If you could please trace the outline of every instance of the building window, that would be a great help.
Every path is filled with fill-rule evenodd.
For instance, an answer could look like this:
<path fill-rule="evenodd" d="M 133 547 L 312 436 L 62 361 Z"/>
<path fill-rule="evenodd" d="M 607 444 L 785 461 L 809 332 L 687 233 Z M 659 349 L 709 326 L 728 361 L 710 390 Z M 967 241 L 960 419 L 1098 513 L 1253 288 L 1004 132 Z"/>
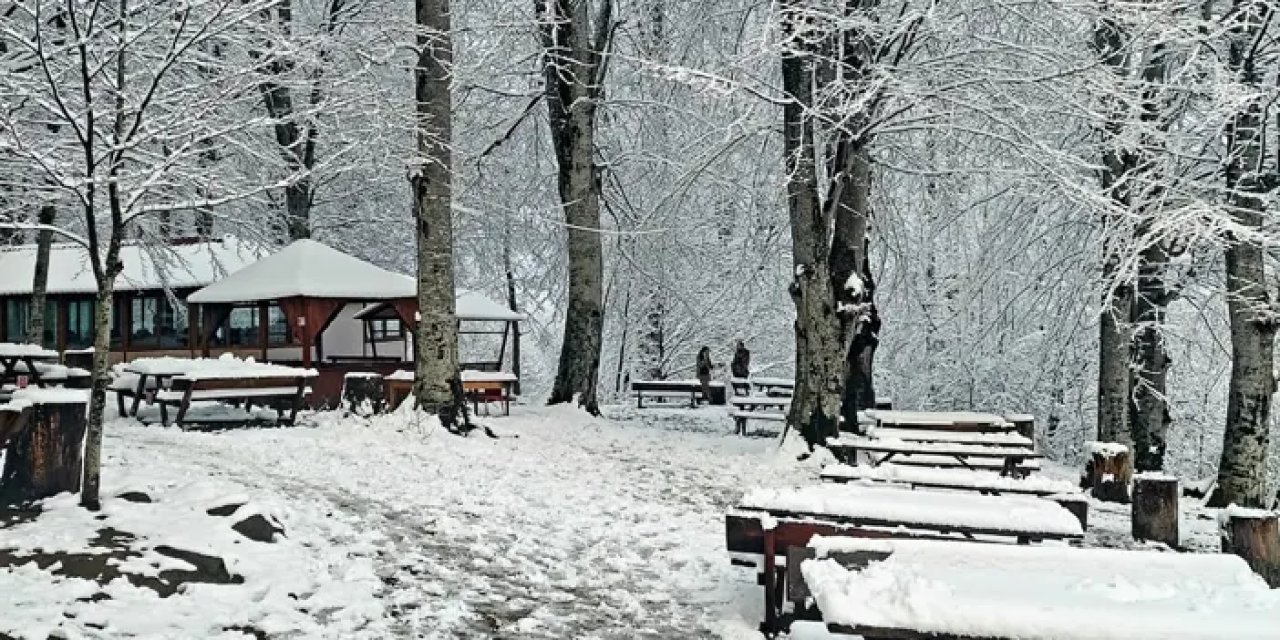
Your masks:
<path fill-rule="evenodd" d="M 379 319 L 368 321 L 371 341 L 376 342 L 401 341 L 405 336 L 405 330 L 402 322 L 398 319 Z"/>
<path fill-rule="evenodd" d="M 94 338 L 93 334 L 94 328 L 94 302 L 90 300 L 67 300 L 66 305 L 67 320 L 66 331 L 66 349 L 84 349 L 92 346 Z"/>
<path fill-rule="evenodd" d="M 185 313 L 179 313 L 165 296 L 142 296 L 131 298 L 130 348 L 161 349 L 186 348 L 189 344 L 188 320 Z"/>
<path fill-rule="evenodd" d="M 26 342 L 27 325 L 29 317 L 30 300 L 22 298 L 5 300 L 4 307 L 4 322 L 5 334 L 2 338 L 4 342 L 22 343 Z M 52 300 L 46 301 L 42 343 L 44 347 L 52 349 L 57 348 L 56 340 L 57 330 L 57 302 Z"/>
<path fill-rule="evenodd" d="M 288 318 L 278 306 L 272 305 L 268 307 L 268 337 L 270 346 L 281 346 L 291 344 L 292 338 L 289 325 Z"/>

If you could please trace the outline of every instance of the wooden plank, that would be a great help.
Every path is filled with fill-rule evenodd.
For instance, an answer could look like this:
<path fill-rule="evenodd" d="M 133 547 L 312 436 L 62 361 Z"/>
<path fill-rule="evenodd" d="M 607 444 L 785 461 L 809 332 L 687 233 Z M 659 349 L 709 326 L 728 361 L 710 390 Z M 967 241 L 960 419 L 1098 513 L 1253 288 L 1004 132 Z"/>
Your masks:
<path fill-rule="evenodd" d="M 978 535 L 1011 538 L 1021 541 L 1060 540 L 1073 540 L 1082 538 L 1084 534 L 1074 534 L 1028 529 L 997 528 L 939 524 L 904 520 L 890 520 L 833 514 L 783 510 L 768 510 L 764 512 L 777 519 L 783 519 L 829 523 L 835 526 L 846 526 L 860 529 L 865 527 L 894 529 L 902 527 L 928 532 L 969 536 Z M 744 507 L 743 511 L 753 511 Z"/>

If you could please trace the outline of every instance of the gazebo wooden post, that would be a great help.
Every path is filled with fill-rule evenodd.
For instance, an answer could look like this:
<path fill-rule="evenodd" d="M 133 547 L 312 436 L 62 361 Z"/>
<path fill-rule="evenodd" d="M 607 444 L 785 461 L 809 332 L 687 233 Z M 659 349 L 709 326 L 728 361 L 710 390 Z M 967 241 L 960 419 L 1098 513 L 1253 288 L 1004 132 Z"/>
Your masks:
<path fill-rule="evenodd" d="M 302 363 L 304 368 L 311 368 L 312 361 L 311 350 L 311 334 L 307 325 L 307 321 L 305 312 L 297 316 L 296 321 L 301 336 L 302 348 Z"/>
<path fill-rule="evenodd" d="M 518 321 L 509 321 L 509 325 L 510 329 L 513 333 L 512 342 L 512 372 L 516 376 L 516 380 L 513 386 L 513 391 L 516 395 L 520 395 L 521 391 L 521 372 L 520 327 Z"/>

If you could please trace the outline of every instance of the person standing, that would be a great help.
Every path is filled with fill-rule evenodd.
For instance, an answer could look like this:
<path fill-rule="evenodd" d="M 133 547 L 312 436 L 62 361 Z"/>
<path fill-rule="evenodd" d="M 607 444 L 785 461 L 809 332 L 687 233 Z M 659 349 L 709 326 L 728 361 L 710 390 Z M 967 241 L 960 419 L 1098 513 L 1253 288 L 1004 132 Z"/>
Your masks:
<path fill-rule="evenodd" d="M 703 346 L 697 354 L 697 361 L 696 368 L 697 378 L 701 385 L 704 399 L 707 403 L 711 403 L 711 392 L 710 385 L 712 366 L 709 347 Z"/>
<path fill-rule="evenodd" d="M 733 378 L 745 380 L 750 376 L 750 352 L 745 346 L 743 340 L 740 339 L 736 341 L 734 354 L 730 365 Z"/>

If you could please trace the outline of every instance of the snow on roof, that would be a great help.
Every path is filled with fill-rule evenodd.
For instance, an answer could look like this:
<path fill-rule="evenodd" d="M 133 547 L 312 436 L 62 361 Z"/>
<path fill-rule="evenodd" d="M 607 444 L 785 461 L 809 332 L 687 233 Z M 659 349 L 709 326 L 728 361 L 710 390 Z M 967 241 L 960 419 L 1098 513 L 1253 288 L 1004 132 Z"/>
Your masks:
<path fill-rule="evenodd" d="M 416 281 L 409 276 L 392 272 L 313 240 L 297 240 L 275 253 L 271 254 L 192 294 L 187 301 L 195 303 L 233 303 L 301 297 L 359 300 L 383 300 L 416 297 Z"/>
<path fill-rule="evenodd" d="M 522 321 L 527 318 L 524 314 L 511 310 L 506 306 L 478 292 L 459 288 L 456 292 L 456 316 L 459 320 L 504 322 L 513 321 Z M 382 315 L 389 308 L 384 303 L 365 308 L 353 315 L 356 320 L 363 320 L 371 318 L 387 317 Z M 416 289 L 410 296 L 416 298 Z M 398 317 L 392 315 L 388 317 Z"/>
<path fill-rule="evenodd" d="M 1280 620 L 1280 590 L 1272 590 L 1238 557 L 1227 554 L 1188 554 L 1056 546 L 1003 545 L 913 540 L 881 540 L 815 537 L 811 544 L 821 557 L 833 552 L 889 552 L 889 557 L 860 569 L 848 569 L 829 559 L 805 561 L 800 568 L 826 623 L 914 631 L 922 635 L 1015 638 L 1030 640 L 1205 640 L 1223 638 L 1259 640 L 1276 637 L 1276 620 Z"/>
<path fill-rule="evenodd" d="M 228 273 L 235 272 L 266 254 L 262 249 L 232 237 L 185 244 L 165 245 L 129 243 L 122 246 L 120 255 L 124 268 L 117 278 L 115 289 L 121 291 L 194 288 L 208 285 Z M 96 285 L 86 250 L 78 244 L 60 243 L 53 245 L 50 255 L 48 294 L 87 294 L 96 292 Z M 35 244 L 0 248 L 0 296 L 31 294 L 36 255 Z"/>

